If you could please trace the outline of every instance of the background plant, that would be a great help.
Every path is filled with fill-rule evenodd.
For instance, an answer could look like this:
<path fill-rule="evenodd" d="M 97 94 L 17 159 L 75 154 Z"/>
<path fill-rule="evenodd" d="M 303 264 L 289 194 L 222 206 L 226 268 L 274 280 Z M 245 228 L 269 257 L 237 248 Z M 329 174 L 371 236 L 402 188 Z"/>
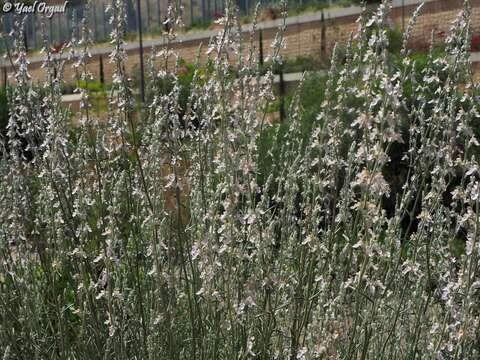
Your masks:
<path fill-rule="evenodd" d="M 74 58 L 82 104 L 77 128 L 69 125 L 69 113 L 57 106 L 61 97 L 63 63 L 55 62 L 47 45 L 44 50 L 46 75 L 42 93 L 33 88 L 20 30 L 16 35 L 16 85 L 11 89 L 8 124 L 0 164 L 0 352 L 5 360 L 28 358 L 202 359 L 451 358 L 474 359 L 479 356 L 480 287 L 478 253 L 479 168 L 476 159 L 478 118 L 477 87 L 473 82 L 470 60 L 469 3 L 453 24 L 442 53 L 436 54 L 433 47 L 422 65 L 408 49 L 409 35 L 420 9 L 415 14 L 403 38 L 400 55 L 391 57 L 387 23 L 390 2 L 384 1 L 373 14 L 362 13 L 356 30 L 344 50 L 335 48 L 325 84 L 319 90 L 305 80 L 288 104 L 288 119 L 282 124 L 268 121 L 266 115 L 272 100 L 273 70 L 281 60 L 283 25 L 272 45 L 268 70 L 259 65 L 254 30 L 246 40 L 241 34 L 237 9 L 229 2 L 219 23 L 224 27 L 200 53 L 187 81 L 182 80 L 183 65 L 171 45 L 181 10 L 173 5 L 168 10 L 169 33 L 165 34 L 165 47 L 151 54 L 148 100 L 140 110 L 125 65 L 126 54 L 124 45 L 125 5 L 122 0 L 114 0 L 109 9 L 112 25 L 110 61 L 116 66 L 112 85 L 108 89 L 108 121 L 100 122 L 92 108 L 89 89 L 95 84 L 87 66 L 92 38 L 86 20 L 66 51 Z M 321 106 L 305 113 L 303 107 L 312 87 Z"/>

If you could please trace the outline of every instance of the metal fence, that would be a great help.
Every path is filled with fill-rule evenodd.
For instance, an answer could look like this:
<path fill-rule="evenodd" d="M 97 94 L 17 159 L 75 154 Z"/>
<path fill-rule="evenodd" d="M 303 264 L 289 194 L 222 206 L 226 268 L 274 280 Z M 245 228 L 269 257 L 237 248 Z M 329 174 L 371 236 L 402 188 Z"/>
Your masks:
<path fill-rule="evenodd" d="M 69 41 L 73 32 L 78 31 L 79 25 L 85 14 L 85 4 L 71 3 L 67 5 L 65 13 L 58 13 L 48 19 L 44 18 L 46 35 L 51 46 L 57 46 Z M 225 5 L 224 0 L 180 0 L 183 7 L 183 20 L 187 27 L 206 27 L 216 18 L 223 14 Z M 161 32 L 167 9 L 167 0 L 140 0 L 143 33 L 155 35 Z M 92 31 L 94 42 L 103 42 L 108 41 L 111 28 L 109 21 L 109 16 L 105 11 L 109 0 L 92 1 L 92 7 L 88 21 Z M 42 15 L 33 13 L 25 15 L 25 25 L 24 29 L 26 48 L 30 50 L 41 48 L 43 36 Z M 137 23 L 137 13 L 136 0 L 126 0 L 127 33 L 134 33 L 138 30 Z M 317 5 L 331 5 L 337 3 L 346 4 L 349 0 L 289 0 L 289 8 L 295 8 L 300 6 Z M 255 0 L 235 0 L 242 15 L 249 15 L 258 1 Z M 10 12 L 2 15 L 3 33 L 9 33 L 13 27 L 16 15 Z M 278 6 L 279 0 L 261 0 L 261 6 Z M 4 40 L 0 44 L 0 51 L 4 52 L 7 45 Z"/>

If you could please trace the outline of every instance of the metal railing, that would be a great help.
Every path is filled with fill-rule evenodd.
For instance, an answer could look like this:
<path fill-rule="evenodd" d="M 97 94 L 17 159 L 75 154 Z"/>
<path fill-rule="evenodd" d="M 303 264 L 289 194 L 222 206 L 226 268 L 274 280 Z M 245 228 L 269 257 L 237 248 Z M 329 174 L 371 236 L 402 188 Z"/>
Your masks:
<path fill-rule="evenodd" d="M 85 14 L 85 4 L 75 2 L 67 4 L 65 13 L 57 13 L 50 18 L 44 18 L 46 35 L 51 46 L 55 47 L 68 42 L 73 34 L 78 35 L 79 25 Z M 225 7 L 224 0 L 181 0 L 183 8 L 183 19 L 186 26 L 192 28 L 206 28 L 215 19 L 223 15 Z M 153 35 L 161 33 L 167 9 L 167 0 L 140 0 L 143 33 Z M 111 29 L 109 22 L 109 15 L 105 12 L 109 0 L 92 1 L 92 7 L 88 21 L 91 29 L 94 41 L 98 43 L 108 41 Z M 41 14 L 30 13 L 25 15 L 25 24 L 24 29 L 25 43 L 28 50 L 34 50 L 42 47 L 43 41 L 42 18 Z M 350 0 L 288 0 L 290 9 L 309 6 L 326 6 L 334 4 L 343 5 L 349 4 Z M 127 34 L 133 34 L 138 31 L 137 22 L 137 9 L 135 0 L 126 0 L 126 12 Z M 257 2 L 256 0 L 236 0 L 242 16 L 250 15 Z M 11 12 L 2 14 L 2 29 L 3 33 L 9 33 L 13 27 L 16 15 Z M 273 7 L 278 6 L 280 0 L 260 0 L 263 7 Z M 7 45 L 4 41 L 0 41 L 0 51 L 5 51 Z"/>

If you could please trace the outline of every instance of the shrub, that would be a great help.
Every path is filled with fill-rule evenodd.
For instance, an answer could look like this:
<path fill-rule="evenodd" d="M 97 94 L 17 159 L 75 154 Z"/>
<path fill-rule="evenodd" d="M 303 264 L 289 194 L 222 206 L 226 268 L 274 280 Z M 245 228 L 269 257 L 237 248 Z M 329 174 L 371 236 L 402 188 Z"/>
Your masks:
<path fill-rule="evenodd" d="M 431 50 L 420 73 L 416 72 L 417 62 L 406 46 L 415 15 L 402 42 L 401 58 L 396 64 L 389 55 L 389 42 L 385 26 L 389 3 L 385 0 L 371 16 L 363 13 L 359 20 L 360 29 L 341 55 L 335 48 L 328 75 L 320 90 L 306 80 L 288 103 L 287 120 L 282 124 L 267 122 L 266 113 L 272 100 L 273 66 L 279 62 L 283 39 L 281 30 L 272 46 L 272 67 L 263 75 L 253 46 L 239 32 L 237 11 L 228 3 L 223 29 L 204 53 L 209 66 L 193 65 L 187 100 L 183 103 L 179 67 L 151 66 L 148 101 L 138 113 L 125 65 L 124 29 L 124 1 L 115 0 L 111 8 L 114 75 L 106 123 L 101 123 L 89 109 L 88 90 L 81 87 L 82 107 L 78 129 L 69 129 L 64 111 L 58 106 L 62 82 L 49 55 L 45 59 L 46 78 L 43 96 L 32 90 L 25 52 L 18 43 L 16 85 L 11 97 L 8 130 L 9 151 L 0 159 L 0 304 L 0 352 L 4 359 L 39 358 L 271 359 L 373 358 L 479 358 L 479 318 L 479 167 L 475 157 L 478 144 L 474 131 L 479 117 L 469 55 L 470 33 L 468 4 L 453 25 L 443 53 L 436 57 Z M 84 21 L 80 45 L 73 48 L 81 80 L 91 78 L 87 71 L 89 29 Z M 157 54 L 165 65 L 177 61 L 170 45 L 174 32 L 165 39 L 166 47 Z M 28 144 L 32 159 L 21 158 L 18 136 Z M 318 98 L 318 107 L 304 113 L 304 107 Z M 177 24 L 177 12 L 170 7 L 170 24 Z M 42 134 L 40 143 L 31 140 Z"/>
<path fill-rule="evenodd" d="M 5 137 L 7 133 L 8 116 L 9 112 L 8 107 L 7 93 L 7 89 L 5 88 L 1 88 L 0 91 L 0 138 L 1 136 Z"/>

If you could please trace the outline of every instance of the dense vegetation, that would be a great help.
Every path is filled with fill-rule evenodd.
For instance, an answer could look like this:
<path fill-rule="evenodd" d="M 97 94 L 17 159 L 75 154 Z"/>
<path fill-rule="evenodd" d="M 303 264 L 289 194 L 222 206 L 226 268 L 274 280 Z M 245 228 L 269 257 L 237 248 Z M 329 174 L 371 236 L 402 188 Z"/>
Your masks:
<path fill-rule="evenodd" d="M 109 12 L 113 26 L 111 61 L 116 68 L 107 106 L 108 121 L 99 121 L 91 108 L 88 83 L 93 81 L 87 67 L 90 34 L 85 22 L 80 37 L 67 47 L 74 57 L 83 109 L 72 127 L 69 112 L 58 106 L 62 90 L 62 63 L 54 62 L 48 46 L 45 51 L 46 78 L 41 92 L 32 87 L 21 30 L 14 34 L 17 70 L 15 86 L 9 90 L 9 113 L 0 166 L 0 354 L 5 359 L 358 359 L 477 359 L 480 355 L 480 312 L 479 235 L 480 170 L 477 162 L 478 88 L 473 82 L 470 60 L 470 9 L 468 4 L 453 24 L 441 52 L 433 51 L 422 61 L 408 50 L 409 35 L 420 10 L 415 14 L 403 38 L 400 54 L 391 54 L 387 26 L 390 1 L 384 1 L 373 14 L 362 13 L 357 31 L 343 50 L 335 48 L 324 87 L 316 88 L 314 82 L 304 82 L 289 102 L 285 122 L 268 121 L 267 112 L 271 109 L 274 69 L 281 61 L 283 27 L 272 45 L 267 72 L 259 63 L 254 32 L 246 43 L 240 35 L 237 10 L 229 3 L 222 23 L 224 28 L 202 52 L 208 64 L 196 63 L 183 83 L 179 74 L 185 72 L 170 44 L 178 18 L 176 8 L 170 8 L 169 20 L 172 25 L 163 48 L 150 57 L 147 101 L 138 112 L 129 74 L 125 72 L 124 30 L 125 12 L 123 0 L 114 0 Z M 302 105 L 312 101 L 312 95 L 319 103 L 305 112 Z"/>

